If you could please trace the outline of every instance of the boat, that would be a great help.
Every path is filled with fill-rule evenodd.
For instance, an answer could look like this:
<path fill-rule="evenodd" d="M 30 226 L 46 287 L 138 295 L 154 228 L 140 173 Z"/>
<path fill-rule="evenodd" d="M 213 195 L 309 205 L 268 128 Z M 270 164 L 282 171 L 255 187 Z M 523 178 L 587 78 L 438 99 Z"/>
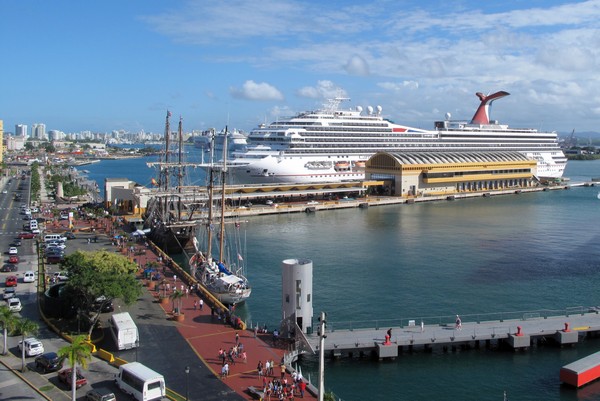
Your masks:
<path fill-rule="evenodd" d="M 227 142 L 228 152 L 241 151 L 245 151 L 247 144 L 247 136 L 243 131 L 235 129 L 228 131 L 222 130 L 218 132 L 214 129 L 209 129 L 211 130 L 204 131 L 199 135 L 194 137 L 194 146 L 207 152 L 212 150 L 216 154 L 222 154 L 225 137 L 227 135 Z"/>
<path fill-rule="evenodd" d="M 245 150 L 233 152 L 229 164 L 232 175 L 232 183 L 238 184 L 283 183 L 311 183 L 361 180 L 365 178 L 364 162 L 377 152 L 411 152 L 424 151 L 473 152 L 518 151 L 537 161 L 537 177 L 549 179 L 562 177 L 567 160 L 559 145 L 557 132 L 542 132 L 532 128 L 513 128 L 490 119 L 489 111 L 491 103 L 510 94 L 501 90 L 491 95 L 476 94 L 481 102 L 471 121 L 451 120 L 451 115 L 447 112 L 445 120 L 435 122 L 434 129 L 428 130 L 397 124 L 382 116 L 382 107 L 368 107 L 365 111 L 360 105 L 353 109 L 341 109 L 340 104 L 350 99 L 339 97 L 332 99 L 320 110 L 303 112 L 292 117 L 279 119 L 269 124 L 262 124 L 248 133 L 247 144 Z"/>
<path fill-rule="evenodd" d="M 170 122 L 171 112 L 167 111 L 165 126 L 164 150 L 160 152 L 158 161 L 147 163 L 148 167 L 157 168 L 158 179 L 152 178 L 152 184 L 156 187 L 147 194 L 148 198 L 146 210 L 143 216 L 143 227 L 148 233 L 148 237 L 167 254 L 181 253 L 187 249 L 191 249 L 192 244 L 191 240 L 195 237 L 195 228 L 197 224 L 184 201 L 181 193 L 186 175 L 186 168 L 194 165 L 185 162 L 183 148 L 183 136 L 182 119 L 180 119 L 176 138 L 172 138 L 173 134 L 170 129 Z"/>
<path fill-rule="evenodd" d="M 199 242 L 195 237 L 193 242 L 196 251 L 189 261 L 190 270 L 205 288 L 223 304 L 234 305 L 241 303 L 248 299 L 251 294 L 251 287 L 244 273 L 245 269 L 244 262 L 241 251 L 240 225 L 237 221 L 234 225 L 233 239 L 226 241 L 225 200 L 227 166 L 226 162 L 227 152 L 223 151 L 224 163 L 219 167 L 221 188 L 219 232 L 217 238 L 219 246 L 219 255 L 217 261 L 213 257 L 213 248 L 212 243 L 215 238 L 213 230 L 215 224 L 214 213 L 214 194 L 216 166 L 213 162 L 208 175 L 208 216 L 206 222 L 206 242 L 206 252 L 201 252 Z M 229 246 L 230 255 L 226 256 L 226 246 Z M 238 249 L 232 249 L 231 244 L 235 244 Z M 227 135 L 225 135 L 225 146 L 227 142 Z"/>

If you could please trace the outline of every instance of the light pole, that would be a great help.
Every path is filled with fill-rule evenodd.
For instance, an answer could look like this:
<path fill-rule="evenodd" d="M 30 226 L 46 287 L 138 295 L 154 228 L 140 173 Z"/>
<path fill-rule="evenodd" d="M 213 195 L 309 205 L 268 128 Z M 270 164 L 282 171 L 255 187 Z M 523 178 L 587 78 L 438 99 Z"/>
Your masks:
<path fill-rule="evenodd" d="M 319 319 L 320 323 L 319 334 L 320 339 L 319 344 L 319 377 L 318 381 L 319 387 L 318 400 L 323 401 L 325 388 L 324 381 L 324 355 L 325 339 L 327 336 L 325 335 L 326 321 L 326 312 L 321 312 Z"/>
<path fill-rule="evenodd" d="M 190 367 L 188 366 L 186 366 L 184 372 L 185 370 L 186 378 L 186 401 L 189 401 L 189 377 Z"/>

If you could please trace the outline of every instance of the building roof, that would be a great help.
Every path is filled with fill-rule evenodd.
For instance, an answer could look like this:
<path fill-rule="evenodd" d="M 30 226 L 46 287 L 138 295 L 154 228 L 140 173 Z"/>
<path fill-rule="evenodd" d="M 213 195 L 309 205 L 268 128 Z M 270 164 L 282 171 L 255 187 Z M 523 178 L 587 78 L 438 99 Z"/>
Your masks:
<path fill-rule="evenodd" d="M 447 152 L 429 151 L 427 152 L 397 152 L 393 153 L 381 152 L 373 156 L 374 158 L 378 155 L 385 154 L 389 155 L 397 160 L 402 164 L 449 164 L 460 163 L 503 162 L 514 162 L 527 161 L 531 160 L 521 153 L 512 151 L 474 152 Z"/>

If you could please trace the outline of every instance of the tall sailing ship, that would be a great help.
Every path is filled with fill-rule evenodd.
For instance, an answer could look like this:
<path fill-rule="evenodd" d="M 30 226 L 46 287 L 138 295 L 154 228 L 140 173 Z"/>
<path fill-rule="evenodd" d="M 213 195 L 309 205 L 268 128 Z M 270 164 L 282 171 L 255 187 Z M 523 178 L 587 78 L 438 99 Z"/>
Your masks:
<path fill-rule="evenodd" d="M 223 153 L 224 163 L 218 166 L 212 162 L 208 174 L 208 214 L 205 226 L 206 227 L 204 244 L 206 247 L 203 253 L 200 249 L 199 241 L 193 241 L 196 251 L 189 262 L 192 273 L 212 295 L 225 304 L 237 304 L 243 302 L 251 296 L 251 287 L 245 275 L 245 270 L 239 221 L 228 225 L 233 226 L 233 230 L 226 230 L 225 209 L 225 195 L 227 168 L 226 160 L 227 156 L 227 135 L 225 134 Z M 216 222 L 214 206 L 215 202 L 214 192 L 216 174 L 219 178 L 221 191 L 219 206 L 218 236 L 214 234 Z M 218 260 L 213 258 L 213 239 L 218 241 Z"/>
<path fill-rule="evenodd" d="M 177 134 L 172 133 L 170 129 L 170 121 L 171 113 L 168 110 L 165 125 L 165 145 L 158 161 L 147 163 L 148 167 L 157 168 L 158 178 L 151 181 L 155 187 L 149 197 L 144 218 L 144 227 L 149 238 L 166 253 L 180 253 L 186 249 L 191 249 L 198 222 L 194 218 L 194 205 L 202 204 L 200 200 L 190 199 L 190 194 L 185 191 L 186 187 L 184 182 L 187 167 L 196 166 L 192 163 L 188 163 L 184 160 L 182 119 L 180 118 Z M 195 197 L 200 195 L 194 192 L 191 196 Z"/>
<path fill-rule="evenodd" d="M 348 99 L 339 97 L 332 100 L 321 110 L 304 112 L 290 118 L 280 119 L 268 125 L 262 125 L 249 132 L 247 150 L 234 152 L 229 164 L 235 183 L 308 183 L 359 180 L 364 179 L 364 162 L 376 152 L 431 151 L 466 152 L 480 151 L 517 151 L 538 162 L 537 170 L 539 178 L 558 178 L 563 175 L 567 159 L 559 146 L 557 132 L 543 132 L 530 128 L 511 128 L 490 119 L 489 108 L 494 101 L 510 94 L 502 91 L 490 95 L 476 94 L 480 100 L 479 107 L 470 121 L 451 120 L 448 113 L 445 120 L 436 122 L 433 130 L 425 130 L 397 124 L 383 117 L 381 107 L 363 109 L 360 105 L 354 109 L 342 110 L 339 104 Z"/>

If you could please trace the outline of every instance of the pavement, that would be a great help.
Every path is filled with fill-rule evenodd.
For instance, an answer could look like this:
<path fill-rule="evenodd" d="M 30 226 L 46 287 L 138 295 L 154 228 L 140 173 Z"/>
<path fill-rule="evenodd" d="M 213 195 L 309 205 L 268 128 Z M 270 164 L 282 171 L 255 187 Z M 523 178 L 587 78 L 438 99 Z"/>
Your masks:
<path fill-rule="evenodd" d="M 280 366 L 285 350 L 272 344 L 268 334 L 255 336 L 253 330 L 238 330 L 212 315 L 208 299 L 204 299 L 203 310 L 193 304 L 201 299 L 198 294 L 192 293 L 183 298 L 184 321 L 179 322 L 174 320 L 172 304 L 159 302 L 159 288 L 152 289 L 145 285 L 142 297 L 132 306 L 118 305 L 114 313 L 127 311 L 131 314 L 138 327 L 140 338 L 140 345 L 137 349 L 117 352 L 109 334 L 104 336 L 96 345 L 128 361 L 138 361 L 164 375 L 170 398 L 178 394 L 182 399 L 197 400 L 247 400 L 256 399 L 247 391 L 250 386 L 262 388 L 262 379 L 257 376 L 256 367 L 259 361 L 273 360 L 275 364 L 274 376 L 280 378 Z M 121 249 L 114 245 L 114 235 L 120 231 L 110 216 L 99 220 L 75 219 L 71 228 L 68 221 L 55 220 L 47 224 L 46 232 L 63 232 L 72 228 L 78 238 L 68 241 L 69 249 L 94 250 L 104 249 L 121 253 L 143 266 L 151 262 L 157 262 L 171 288 L 182 285 L 180 277 L 176 281 L 173 272 L 168 269 L 166 261 L 158 256 L 144 240 L 127 242 Z M 6 399 L 1 390 L 10 383 L 26 383 L 19 388 L 32 392 L 29 399 L 70 400 L 69 392 L 57 387 L 55 380 L 31 370 L 20 373 L 21 359 L 10 353 L 0 357 L 0 399 Z M 236 344 L 236 334 L 246 350 L 247 360 L 235 357 L 228 378 L 220 379 L 221 361 L 218 355 L 219 349 L 228 350 Z M 108 363 L 94 358 L 93 366 L 104 364 L 102 368 L 93 369 L 102 373 L 101 378 L 110 388 L 112 384 L 106 379 L 116 368 Z M 78 399 L 84 399 L 85 387 L 78 391 Z M 307 392 L 303 398 L 316 399 L 315 394 Z M 87 242 L 88 238 L 98 237 L 97 242 Z M 109 317 L 108 313 L 103 319 L 103 324 Z M 145 281 L 140 271 L 139 279 Z M 91 372 L 84 372 L 89 379 Z M 289 369 L 286 374 L 289 381 Z"/>

